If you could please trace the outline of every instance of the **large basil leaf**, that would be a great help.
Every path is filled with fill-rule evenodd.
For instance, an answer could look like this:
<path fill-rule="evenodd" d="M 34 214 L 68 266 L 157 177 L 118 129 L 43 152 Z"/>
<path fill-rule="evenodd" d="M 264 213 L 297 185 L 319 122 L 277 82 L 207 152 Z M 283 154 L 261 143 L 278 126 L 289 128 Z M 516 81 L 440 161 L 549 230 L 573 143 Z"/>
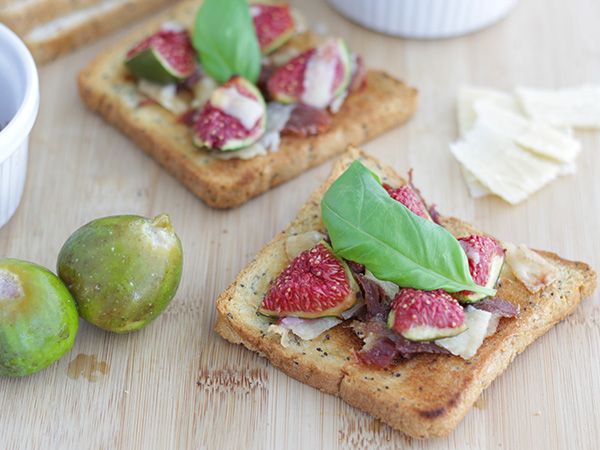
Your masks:
<path fill-rule="evenodd" d="M 232 75 L 240 75 L 253 83 L 257 81 L 261 66 L 261 52 L 251 16 L 247 0 L 205 0 L 197 13 L 192 39 L 194 46 L 198 53 L 202 66 L 207 73 L 221 83 L 226 82 Z"/>
<path fill-rule="evenodd" d="M 450 293 L 466 290 L 495 295 L 495 290 L 476 285 L 470 275 L 466 255 L 457 240 L 444 228 L 414 214 L 405 206 L 391 198 L 373 173 L 356 160 L 331 186 L 325 194 L 321 204 L 323 220 L 329 234 L 335 253 L 344 258 L 364 264 L 377 278 L 394 282 L 400 286 L 424 290 L 444 289 Z"/>

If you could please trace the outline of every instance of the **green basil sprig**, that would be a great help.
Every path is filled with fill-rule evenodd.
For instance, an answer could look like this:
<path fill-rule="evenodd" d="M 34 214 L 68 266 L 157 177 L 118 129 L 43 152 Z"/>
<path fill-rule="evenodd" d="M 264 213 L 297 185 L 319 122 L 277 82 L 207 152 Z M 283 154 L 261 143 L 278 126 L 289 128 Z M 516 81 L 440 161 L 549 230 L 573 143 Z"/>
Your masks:
<path fill-rule="evenodd" d="M 492 295 L 497 291 L 476 284 L 470 275 L 467 257 L 457 240 L 444 228 L 414 214 L 402 204 L 391 198 L 381 185 L 378 177 L 356 160 L 331 186 L 325 194 L 321 204 L 323 221 L 329 234 L 335 253 L 344 258 L 361 263 L 379 279 L 391 281 L 401 286 L 424 290 L 444 289 L 448 292 L 467 290 Z"/>
<path fill-rule="evenodd" d="M 226 81 L 233 75 L 240 75 L 253 83 L 257 81 L 261 67 L 261 52 L 251 16 L 247 0 L 205 0 L 197 13 L 192 38 L 193 44 L 198 53 L 203 68 L 210 76 L 222 83 Z"/>

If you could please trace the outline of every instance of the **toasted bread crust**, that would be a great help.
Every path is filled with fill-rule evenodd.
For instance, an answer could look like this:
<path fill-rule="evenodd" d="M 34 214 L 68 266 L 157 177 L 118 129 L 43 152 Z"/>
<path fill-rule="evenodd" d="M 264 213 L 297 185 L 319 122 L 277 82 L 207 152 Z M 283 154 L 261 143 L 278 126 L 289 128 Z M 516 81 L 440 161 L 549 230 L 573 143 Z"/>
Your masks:
<path fill-rule="evenodd" d="M 127 24 L 134 20 L 159 9 L 167 4 L 169 0 L 126 0 L 118 7 L 95 15 L 75 26 L 66 28 L 46 39 L 32 39 L 30 34 L 25 34 L 24 39 L 34 58 L 39 64 L 51 61 L 62 55 L 82 46 Z"/>
<path fill-rule="evenodd" d="M 334 117 L 331 129 L 315 137 L 304 138 L 287 136 L 282 138 L 279 151 L 247 160 L 220 160 L 193 146 L 191 128 L 178 122 L 173 114 L 157 106 L 138 107 L 139 96 L 134 82 L 127 78 L 123 63 L 127 50 L 142 37 L 153 32 L 166 20 L 176 20 L 188 24 L 193 17 L 198 2 L 186 2 L 153 21 L 113 48 L 102 54 L 81 72 L 79 79 L 80 95 L 86 104 L 120 129 L 206 203 L 215 208 L 230 208 L 235 207 L 344 151 L 347 145 L 362 143 L 406 121 L 416 109 L 417 91 L 383 72 L 368 71 L 366 88 L 349 95 L 341 109 Z M 290 45 L 301 48 L 314 41 L 314 36 L 306 34 L 297 37 Z"/>
<path fill-rule="evenodd" d="M 385 371 L 360 365 L 353 357 L 353 352 L 361 344 L 343 324 L 312 341 L 305 342 L 284 349 L 276 337 L 265 333 L 269 323 L 255 312 L 270 281 L 287 262 L 277 250 L 289 235 L 313 229 L 323 229 L 320 217 L 320 199 L 328 187 L 352 161 L 358 158 L 382 176 L 384 180 L 395 184 L 404 182 L 391 169 L 355 149 L 351 149 L 335 166 L 330 177 L 318 191 L 314 193 L 288 228 L 263 248 L 251 264 L 239 274 L 236 280 L 217 300 L 218 319 L 215 330 L 231 342 L 241 344 L 265 356 L 276 366 L 292 377 L 324 391 L 338 396 L 350 404 L 373 415 L 397 429 L 413 437 L 424 438 L 447 435 L 456 427 L 481 393 L 527 346 L 572 312 L 582 299 L 591 295 L 596 285 L 596 273 L 584 263 L 567 261 L 552 253 L 538 252 L 560 269 L 561 279 L 532 296 L 508 271 L 502 274 L 498 295 L 521 306 L 521 315 L 515 319 L 503 319 L 494 335 L 486 339 L 476 355 L 469 362 L 455 356 L 425 354 L 400 362 Z M 456 218 L 442 217 L 443 224 L 456 236 L 474 233 L 476 229 Z"/>
<path fill-rule="evenodd" d="M 54 19 L 68 13 L 94 4 L 99 2 L 99 0 L 39 0 L 26 2 L 22 2 L 17 0 L 13 0 L 5 5 L 0 2 L 0 20 L 18 34 L 24 34 L 36 26 Z"/>
<path fill-rule="evenodd" d="M 15 0 L 10 4 L 0 10 L 0 22 L 4 22 L 22 37 L 38 64 L 46 63 L 85 44 L 162 7 L 167 6 L 169 0 L 123 0 L 118 4 L 108 2 L 104 0 L 39 0 L 32 2 L 21 2 Z M 38 35 L 41 29 L 73 14 L 82 15 L 83 19 L 67 24 L 57 24 L 54 32 L 44 36 Z"/>

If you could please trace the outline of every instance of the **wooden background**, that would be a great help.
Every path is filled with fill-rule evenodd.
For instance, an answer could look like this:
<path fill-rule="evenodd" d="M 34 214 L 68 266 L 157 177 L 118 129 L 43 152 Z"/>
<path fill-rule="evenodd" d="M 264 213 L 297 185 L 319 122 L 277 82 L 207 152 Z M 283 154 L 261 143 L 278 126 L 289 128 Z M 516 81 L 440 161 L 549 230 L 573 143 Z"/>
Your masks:
<path fill-rule="evenodd" d="M 250 352 L 224 342 L 212 331 L 215 299 L 265 242 L 288 223 L 312 190 L 324 180 L 331 164 L 319 167 L 231 212 L 210 210 L 119 133 L 85 110 L 76 93 L 75 74 L 107 45 L 118 39 L 118 34 L 41 69 L 42 108 L 32 137 L 28 179 L 22 205 L 13 220 L 0 231 L 0 255 L 27 259 L 54 268 L 59 248 L 74 229 L 97 217 L 122 213 L 171 214 L 186 251 L 183 284 L 168 310 L 145 330 L 126 336 L 111 335 L 82 322 L 75 346 L 61 361 L 29 379 L 0 379 L 0 449 L 53 449 L 314 448 L 385 447 L 427 449 L 592 449 L 600 447 L 600 300 L 598 294 L 518 357 L 503 376 L 492 384 L 456 431 L 448 438 L 425 442 L 412 440 L 330 396 L 292 380 Z M 475 35 L 444 41 L 404 41 L 365 31 L 341 18 L 322 1 L 295 2 L 319 29 L 344 36 L 371 66 L 384 68 L 416 85 L 421 92 L 419 111 L 409 124 L 369 144 L 366 149 L 403 172 L 414 167 L 417 186 L 444 211 L 464 218 L 501 238 L 555 251 L 566 257 L 585 261 L 600 269 L 600 133 L 577 133 L 584 143 L 577 174 L 557 181 L 515 208 L 495 199 L 472 200 L 469 196 L 447 144 L 456 138 L 455 93 L 462 82 L 506 89 L 519 84 L 552 88 L 600 81 L 600 2 L 589 0 L 523 0 L 508 20 Z"/>

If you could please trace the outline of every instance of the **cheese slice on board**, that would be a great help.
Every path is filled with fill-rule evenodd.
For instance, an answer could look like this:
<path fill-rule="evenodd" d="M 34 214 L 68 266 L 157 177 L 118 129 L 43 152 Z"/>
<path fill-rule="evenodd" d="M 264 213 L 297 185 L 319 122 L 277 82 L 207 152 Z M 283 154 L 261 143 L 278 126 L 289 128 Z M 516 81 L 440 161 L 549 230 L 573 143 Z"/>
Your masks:
<path fill-rule="evenodd" d="M 497 90 L 477 87 L 463 86 L 458 90 L 457 105 L 457 112 L 460 135 L 463 136 L 473 127 L 477 119 L 477 115 L 474 106 L 476 102 L 483 100 L 487 101 L 499 107 L 520 115 L 520 108 L 518 103 L 512 95 Z"/>
<path fill-rule="evenodd" d="M 475 124 L 477 120 L 477 114 L 474 108 L 475 103 L 482 101 L 486 101 L 506 110 L 516 113 L 520 113 L 520 108 L 513 96 L 498 90 L 486 88 L 467 86 L 463 86 L 458 90 L 457 105 L 457 113 L 460 136 L 464 136 Z M 491 194 L 490 190 L 478 181 L 477 177 L 470 172 L 463 166 L 461 169 L 470 194 L 474 198 L 480 198 Z"/>
<path fill-rule="evenodd" d="M 556 177 L 560 170 L 560 165 L 550 160 L 541 158 L 522 149 L 508 137 L 492 129 L 483 123 L 478 122 L 474 128 L 460 141 L 451 145 L 451 150 L 456 159 L 470 172 L 477 178 L 479 182 L 492 192 L 512 204 L 516 204 L 524 200 Z"/>
<path fill-rule="evenodd" d="M 564 163 L 569 163 L 574 161 L 581 149 L 581 144 L 569 135 L 558 130 L 546 124 L 529 120 L 521 115 L 502 108 L 486 100 L 480 100 L 475 103 L 474 108 L 477 118 L 488 127 L 510 138 L 519 145 L 539 155 Z"/>
<path fill-rule="evenodd" d="M 515 277 L 520 280 L 531 293 L 535 293 L 555 281 L 560 277 L 560 273 L 557 267 L 556 267 L 546 259 L 524 245 L 516 245 L 505 242 L 504 246 L 506 249 L 506 261 Z"/>
<path fill-rule="evenodd" d="M 600 86 L 585 85 L 580 87 L 570 88 L 554 91 L 521 87 L 516 90 L 520 103 L 527 115 L 538 121 L 544 122 L 550 125 L 558 127 L 570 127 L 586 129 L 600 129 Z"/>

